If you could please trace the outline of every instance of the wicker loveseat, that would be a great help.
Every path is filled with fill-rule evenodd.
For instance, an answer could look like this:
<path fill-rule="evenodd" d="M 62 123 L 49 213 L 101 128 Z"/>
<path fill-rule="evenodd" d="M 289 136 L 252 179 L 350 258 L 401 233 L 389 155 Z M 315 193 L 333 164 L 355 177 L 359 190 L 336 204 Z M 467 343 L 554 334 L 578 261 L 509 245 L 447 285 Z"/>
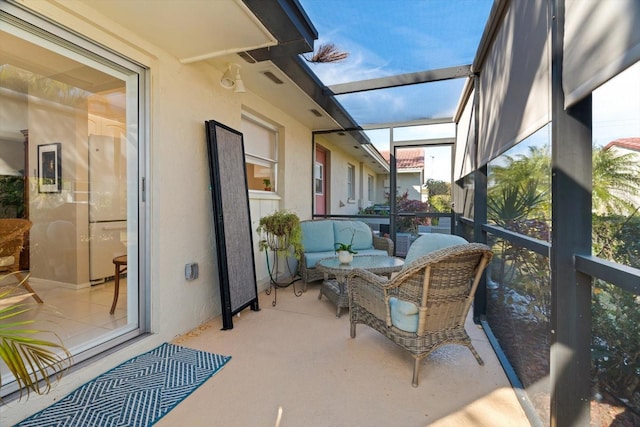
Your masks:
<path fill-rule="evenodd" d="M 361 221 L 339 220 L 310 220 L 301 222 L 302 240 L 304 252 L 300 260 L 299 271 L 302 278 L 305 283 L 321 279 L 325 276 L 315 268 L 317 260 L 335 256 L 336 243 L 342 243 L 349 244 L 352 240 L 352 248 L 360 255 L 392 255 L 394 247 L 392 239 L 375 236 L 369 226 Z"/>

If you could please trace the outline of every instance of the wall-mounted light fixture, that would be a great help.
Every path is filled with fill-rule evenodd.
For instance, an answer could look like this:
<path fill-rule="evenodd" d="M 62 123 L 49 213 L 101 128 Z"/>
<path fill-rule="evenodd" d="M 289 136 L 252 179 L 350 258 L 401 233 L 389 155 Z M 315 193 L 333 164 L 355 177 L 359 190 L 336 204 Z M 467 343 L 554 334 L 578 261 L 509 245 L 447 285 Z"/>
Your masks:
<path fill-rule="evenodd" d="M 227 69 L 224 73 L 220 81 L 221 86 L 226 89 L 234 89 L 234 92 L 239 93 L 245 93 L 246 91 L 244 84 L 241 78 L 240 71 L 240 65 L 233 63 L 227 65 Z"/>

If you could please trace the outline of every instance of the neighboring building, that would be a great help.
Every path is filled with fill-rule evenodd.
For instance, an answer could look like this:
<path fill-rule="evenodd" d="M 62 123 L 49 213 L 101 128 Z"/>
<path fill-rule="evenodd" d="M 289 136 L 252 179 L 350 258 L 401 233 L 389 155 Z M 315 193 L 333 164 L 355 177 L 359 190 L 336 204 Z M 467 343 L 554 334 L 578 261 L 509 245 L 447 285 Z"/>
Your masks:
<path fill-rule="evenodd" d="M 604 145 L 603 150 L 610 150 L 620 155 L 631 154 L 636 160 L 639 166 L 640 165 L 640 137 L 630 137 L 628 138 L 620 138 L 610 142 L 605 147 Z M 640 204 L 640 196 L 625 194 L 620 194 L 620 197 L 631 202 L 637 208 Z M 637 169 L 640 170 L 640 167 Z"/>
<path fill-rule="evenodd" d="M 422 190 L 424 183 L 424 150 L 421 148 L 398 148 L 396 151 L 396 169 L 397 173 L 396 184 L 396 194 L 401 195 L 407 192 L 409 200 L 418 200 L 422 201 Z M 389 194 L 389 186 L 390 182 L 388 174 L 384 180 L 384 190 L 385 194 Z M 390 162 L 390 151 L 384 151 L 380 153 L 386 161 Z"/>
<path fill-rule="evenodd" d="M 640 137 L 631 137 L 629 138 L 620 138 L 610 142 L 603 148 L 604 150 L 613 149 L 620 152 L 624 154 L 631 153 L 640 158 Z"/>

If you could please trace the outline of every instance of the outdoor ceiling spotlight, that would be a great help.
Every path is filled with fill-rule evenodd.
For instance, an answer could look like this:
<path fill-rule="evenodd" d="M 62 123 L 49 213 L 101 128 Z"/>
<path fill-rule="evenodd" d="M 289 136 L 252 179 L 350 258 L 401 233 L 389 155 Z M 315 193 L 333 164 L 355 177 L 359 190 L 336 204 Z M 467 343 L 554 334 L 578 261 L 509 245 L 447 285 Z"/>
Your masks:
<path fill-rule="evenodd" d="M 221 86 L 226 89 L 230 89 L 234 87 L 235 83 L 232 73 L 231 66 L 231 64 L 229 64 L 220 81 Z"/>
<path fill-rule="evenodd" d="M 237 65 L 235 80 L 235 85 L 234 92 L 239 93 L 245 93 L 246 91 L 244 84 L 241 78 L 240 71 L 240 67 L 241 66 Z"/>
<path fill-rule="evenodd" d="M 227 68 L 222 77 L 220 81 L 221 86 L 226 89 L 230 89 L 234 88 L 234 92 L 238 93 L 242 93 L 246 92 L 240 73 L 240 65 L 233 63 L 232 64 L 228 64 Z"/>

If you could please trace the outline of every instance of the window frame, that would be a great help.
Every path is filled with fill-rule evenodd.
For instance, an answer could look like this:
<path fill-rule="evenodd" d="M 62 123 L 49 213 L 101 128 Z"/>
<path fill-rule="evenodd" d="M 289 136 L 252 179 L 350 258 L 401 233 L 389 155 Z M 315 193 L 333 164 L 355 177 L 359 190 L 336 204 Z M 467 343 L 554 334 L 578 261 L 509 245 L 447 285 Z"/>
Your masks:
<path fill-rule="evenodd" d="M 355 184 L 356 174 L 356 170 L 355 166 L 348 162 L 347 167 L 347 199 L 350 201 L 354 201 L 356 192 Z"/>
<path fill-rule="evenodd" d="M 279 127 L 255 115 L 245 111 L 243 111 L 241 115 L 241 120 L 248 122 L 265 130 L 273 135 L 273 142 L 274 146 L 272 148 L 273 157 L 269 157 L 251 153 L 247 148 L 246 140 L 244 144 L 245 154 L 245 166 L 247 163 L 257 166 L 270 168 L 272 177 L 271 184 L 272 192 L 277 193 L 278 189 L 277 183 L 278 181 L 280 133 Z M 252 191 L 262 191 L 253 189 Z"/>
<path fill-rule="evenodd" d="M 324 170 L 324 165 L 320 162 L 315 162 L 314 167 L 314 194 L 320 196 L 324 195 L 324 181 L 325 177 Z"/>

